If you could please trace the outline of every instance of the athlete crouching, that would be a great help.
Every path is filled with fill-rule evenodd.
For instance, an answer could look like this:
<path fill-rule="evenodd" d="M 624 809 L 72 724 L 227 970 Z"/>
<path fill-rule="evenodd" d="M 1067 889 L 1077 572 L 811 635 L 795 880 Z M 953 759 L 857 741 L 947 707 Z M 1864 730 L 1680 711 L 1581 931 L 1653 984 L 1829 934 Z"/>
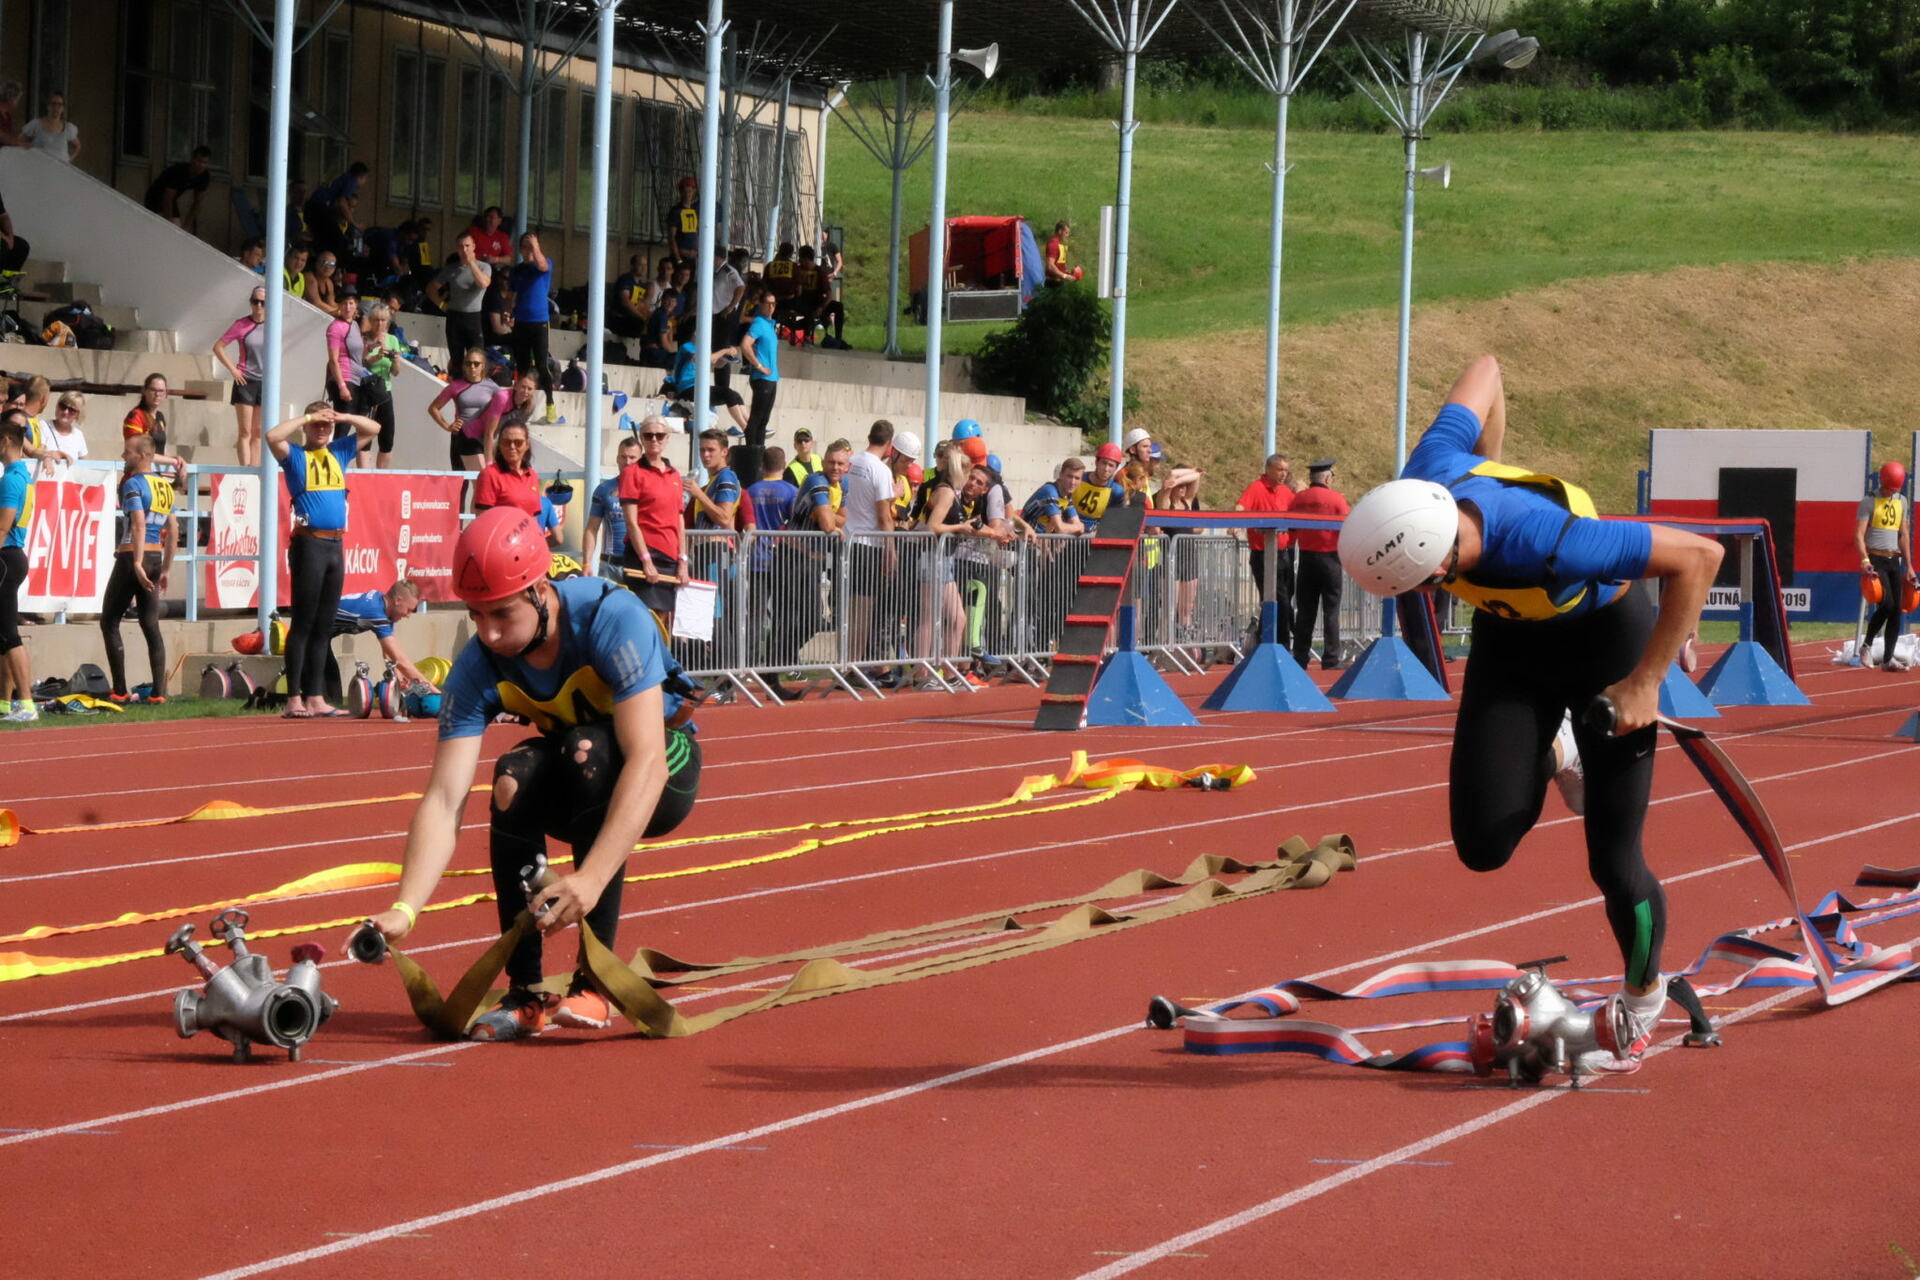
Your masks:
<path fill-rule="evenodd" d="M 1503 867 L 1539 818 L 1549 780 L 1555 778 L 1573 811 L 1583 812 L 1589 867 L 1624 962 L 1626 1004 L 1635 1024 L 1633 1046 L 1619 1059 L 1596 1049 L 1581 1070 L 1633 1071 L 1665 1005 L 1660 966 L 1667 911 L 1663 889 L 1644 859 L 1641 838 L 1651 790 L 1659 685 L 1698 622 L 1723 554 L 1717 542 L 1659 525 L 1600 520 L 1587 494 L 1572 483 L 1502 463 L 1506 403 L 1499 364 L 1489 355 L 1467 365 L 1397 479 L 1367 493 L 1344 521 L 1337 549 L 1343 566 L 1369 593 L 1384 595 L 1441 588 L 1475 607 L 1450 764 L 1450 825 L 1459 859 L 1476 872 Z M 1581 714 L 1602 693 L 1616 705 L 1616 735 L 1605 738 L 1583 724 Z M 1662 583 L 1657 610 L 1642 579 Z"/>
<path fill-rule="evenodd" d="M 534 519 L 515 507 L 483 511 L 460 536 L 454 552 L 453 588 L 466 605 L 475 634 L 456 659 L 446 682 L 430 779 L 409 828 L 397 901 L 371 921 L 390 942 L 408 935 L 451 859 L 487 725 L 503 712 L 522 717 L 540 731 L 496 761 L 491 799 L 490 860 L 502 931 L 509 929 L 525 902 L 520 875 L 552 838 L 567 842 L 575 856 L 571 872 L 536 892 L 537 932 L 528 931 L 505 962 L 510 987 L 499 1005 L 472 1024 L 471 1039 L 513 1040 L 541 1033 L 550 1022 L 579 1029 L 608 1026 L 613 1008 L 588 977 L 583 953 L 565 996 L 541 990 L 543 935 L 583 921 L 610 948 L 618 930 L 625 861 L 638 840 L 670 832 L 688 815 L 696 797 L 701 755 L 684 722 L 681 692 L 687 689 L 652 617 L 630 592 L 599 578 L 549 582 L 550 550 Z"/>

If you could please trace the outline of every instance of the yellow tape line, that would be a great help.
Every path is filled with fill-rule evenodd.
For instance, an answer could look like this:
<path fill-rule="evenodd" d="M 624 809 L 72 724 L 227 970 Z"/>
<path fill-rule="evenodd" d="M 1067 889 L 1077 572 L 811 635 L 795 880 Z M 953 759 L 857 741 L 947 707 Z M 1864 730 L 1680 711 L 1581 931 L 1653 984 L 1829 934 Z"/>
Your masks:
<path fill-rule="evenodd" d="M 870 829 L 822 839 L 812 838 L 773 852 L 695 866 L 626 876 L 626 884 L 682 878 L 788 860 L 821 849 L 890 834 L 1042 814 L 1101 803 L 1133 789 L 1161 790 L 1184 785 L 1187 779 L 1205 773 L 1225 779 L 1230 788 L 1238 788 L 1256 776 L 1248 766 L 1208 765 L 1185 771 L 1156 768 L 1125 759 L 1088 765 L 1084 752 L 1075 752 L 1066 777 L 1035 775 L 1024 778 L 1008 797 L 993 802 L 882 818 L 842 820 L 638 845 L 636 851 L 761 837 L 803 830 L 874 824 Z M 401 867 L 391 863 L 360 863 L 324 870 L 266 891 L 213 903 L 123 915 L 113 920 L 68 926 L 36 926 L 21 933 L 0 938 L 2 943 L 105 930 L 316 893 L 398 882 Z M 160 947 L 105 956 L 64 958 L 0 951 L 0 983 L 125 963 L 165 954 Z M 248 933 L 250 938 L 267 939 L 353 925 L 363 915 Z M 1068 785 L 1095 791 L 1092 795 L 1010 812 L 989 812 L 1025 803 Z M 427 905 L 422 912 L 451 910 L 496 900 L 496 894 L 483 892 Z M 490 873 L 472 869 L 447 872 L 447 876 Z M 572 861 L 564 855 L 553 860 L 557 864 Z"/>

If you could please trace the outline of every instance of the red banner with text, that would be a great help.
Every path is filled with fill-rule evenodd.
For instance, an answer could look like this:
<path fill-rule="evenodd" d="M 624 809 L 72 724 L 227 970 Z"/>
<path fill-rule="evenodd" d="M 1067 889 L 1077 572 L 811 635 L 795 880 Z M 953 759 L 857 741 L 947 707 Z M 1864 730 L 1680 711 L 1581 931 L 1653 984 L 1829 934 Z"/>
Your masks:
<path fill-rule="evenodd" d="M 343 547 L 345 571 L 343 594 L 386 589 L 402 576 L 413 579 L 427 601 L 450 601 L 451 556 L 460 528 L 461 477 L 351 471 L 347 478 L 349 520 Z M 259 479 L 253 476 L 217 475 L 210 478 L 211 531 L 209 553 L 216 557 L 258 557 Z M 209 608 L 248 609 L 258 602 L 258 559 L 245 558 L 208 563 L 204 580 L 204 597 Z M 290 503 L 283 485 L 277 485 L 279 544 L 283 551 L 291 528 Z M 278 567 L 277 599 L 284 604 L 292 593 L 284 557 Z"/>
<path fill-rule="evenodd" d="M 76 471 L 92 482 L 41 480 L 35 481 L 35 506 L 27 536 L 28 575 L 17 602 L 22 611 L 37 613 L 98 612 L 113 560 L 115 474 Z"/>

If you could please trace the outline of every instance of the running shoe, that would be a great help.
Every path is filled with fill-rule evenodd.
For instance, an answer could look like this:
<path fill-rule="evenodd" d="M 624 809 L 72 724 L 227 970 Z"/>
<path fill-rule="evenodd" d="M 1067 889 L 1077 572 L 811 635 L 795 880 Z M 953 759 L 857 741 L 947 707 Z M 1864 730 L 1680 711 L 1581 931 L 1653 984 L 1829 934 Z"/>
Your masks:
<path fill-rule="evenodd" d="M 1584 776 L 1577 744 L 1574 737 L 1571 715 L 1568 711 L 1555 735 L 1552 749 L 1555 765 L 1554 780 L 1568 809 L 1576 815 L 1584 814 Z"/>
<path fill-rule="evenodd" d="M 116 704 L 128 704 L 135 700 L 131 693 L 124 693 L 110 692 L 107 696 L 108 700 Z"/>
<path fill-rule="evenodd" d="M 147 695 L 141 699 L 144 703 L 156 705 L 167 703 L 168 699 L 163 695 L 155 693 Z"/>
<path fill-rule="evenodd" d="M 566 997 L 559 1001 L 552 1014 L 553 1022 L 561 1026 L 574 1029 L 604 1029 L 612 1023 L 613 1009 L 610 1001 L 593 986 L 586 973 L 576 972 Z"/>
<path fill-rule="evenodd" d="M 509 989 L 495 1008 L 475 1021 L 467 1033 L 469 1040 L 505 1042 L 538 1036 L 546 1030 L 557 999 L 549 993 L 515 987 Z"/>
<path fill-rule="evenodd" d="M 989 687 L 990 682 L 975 672 L 968 670 L 963 675 L 964 682 L 975 688 L 984 688 Z"/>
<path fill-rule="evenodd" d="M 12 723 L 28 723 L 37 721 L 39 717 L 37 710 L 30 706 L 24 709 L 17 706 L 4 717 L 0 717 L 0 721 Z"/>
<path fill-rule="evenodd" d="M 544 421 L 548 424 L 555 424 L 558 420 L 557 405 L 549 400 L 546 405 L 544 415 Z"/>
<path fill-rule="evenodd" d="M 1589 1049 L 1578 1056 L 1577 1069 L 1582 1074 L 1610 1073 L 1615 1074 L 1629 1074 L 1638 1070 L 1644 1055 L 1657 1033 L 1659 1021 L 1667 1002 L 1666 990 L 1664 984 L 1644 996 L 1625 996 L 1629 1039 L 1618 1054 L 1603 1048 Z"/>

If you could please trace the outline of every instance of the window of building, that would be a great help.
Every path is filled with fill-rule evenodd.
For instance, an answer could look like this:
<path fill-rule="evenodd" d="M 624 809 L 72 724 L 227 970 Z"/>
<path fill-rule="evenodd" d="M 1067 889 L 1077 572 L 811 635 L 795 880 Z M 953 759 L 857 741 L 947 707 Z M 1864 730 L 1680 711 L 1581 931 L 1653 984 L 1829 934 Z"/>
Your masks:
<path fill-rule="evenodd" d="M 392 82 L 391 131 L 386 180 L 391 204 L 437 204 L 441 198 L 441 169 L 443 152 L 441 134 L 445 80 L 445 61 L 405 48 L 395 50 Z"/>
<path fill-rule="evenodd" d="M 590 230 L 595 167 L 594 142 L 594 119 L 595 95 L 592 90 L 583 90 L 580 96 L 575 174 L 574 228 Z M 612 106 L 608 167 L 608 228 L 610 237 L 617 238 L 619 233 L 620 166 L 611 158 L 620 155 L 621 101 L 615 97 Z"/>
<path fill-rule="evenodd" d="M 34 34 L 28 100 L 22 104 L 26 115 L 38 115 L 44 108 L 46 100 L 53 92 L 69 94 L 69 115 L 76 104 L 71 97 L 72 87 L 68 83 L 70 68 L 70 0 L 36 0 Z"/>
<path fill-rule="evenodd" d="M 558 228 L 564 226 L 567 189 L 566 170 L 567 89 L 564 83 L 555 83 L 542 92 L 536 117 L 536 184 L 539 194 L 537 220 L 540 226 Z"/>
<path fill-rule="evenodd" d="M 629 204 L 629 240 L 641 243 L 663 243 L 666 238 L 666 214 L 676 199 L 676 185 L 684 167 L 683 116 L 676 103 L 636 98 L 632 114 Z"/>
<path fill-rule="evenodd" d="M 121 84 L 116 134 L 119 154 L 128 160 L 143 161 L 149 158 L 151 144 L 150 133 L 153 84 L 153 72 L 157 69 L 153 12 L 145 5 L 126 6 L 121 15 Z"/>
<path fill-rule="evenodd" d="M 348 143 L 343 136 L 351 126 L 352 42 L 349 33 L 327 30 L 309 54 L 315 59 L 319 82 L 312 96 L 316 105 L 332 128 L 317 144 L 317 172 L 321 182 L 330 181 L 346 169 L 351 160 Z"/>
<path fill-rule="evenodd" d="M 224 11 L 182 4 L 172 14 L 170 95 L 164 160 L 171 162 L 187 159 L 193 149 L 204 144 L 212 150 L 212 167 L 217 174 L 229 170 L 232 163 L 228 110 L 232 75 L 231 20 Z"/>
<path fill-rule="evenodd" d="M 505 113 L 506 88 L 503 82 L 480 65 L 464 64 L 459 70 L 459 108 L 456 143 L 454 204 L 463 211 L 473 212 L 492 204 L 501 204 L 504 183 Z"/>

